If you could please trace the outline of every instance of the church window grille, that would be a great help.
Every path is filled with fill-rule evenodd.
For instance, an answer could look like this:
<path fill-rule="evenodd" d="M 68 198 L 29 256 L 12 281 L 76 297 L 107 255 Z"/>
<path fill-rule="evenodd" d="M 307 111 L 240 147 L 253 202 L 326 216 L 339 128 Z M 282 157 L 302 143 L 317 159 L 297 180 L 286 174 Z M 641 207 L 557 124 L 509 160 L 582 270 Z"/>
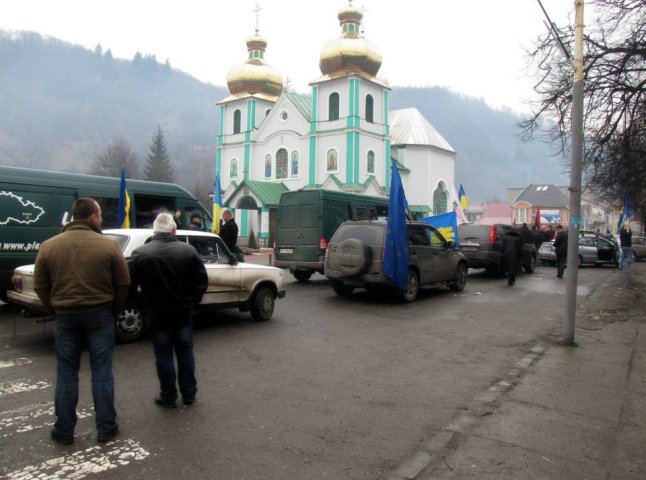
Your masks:
<path fill-rule="evenodd" d="M 365 115 L 366 121 L 370 123 L 374 123 L 374 99 L 371 94 L 366 96 L 365 107 Z"/>
<path fill-rule="evenodd" d="M 233 120 L 233 134 L 237 134 L 241 132 L 241 112 L 239 109 L 234 111 Z"/>
<path fill-rule="evenodd" d="M 276 156 L 276 179 L 284 179 L 288 177 L 288 153 L 286 149 L 282 148 L 277 151 Z"/>
<path fill-rule="evenodd" d="M 367 155 L 367 173 L 370 174 L 374 174 L 375 172 L 375 155 L 373 151 L 369 151 Z"/>
<path fill-rule="evenodd" d="M 448 212 L 447 211 L 447 193 L 446 188 L 443 182 L 440 182 L 438 186 L 435 190 L 433 194 L 433 214 L 436 215 Z"/>
<path fill-rule="evenodd" d="M 339 95 L 336 91 L 329 96 L 329 121 L 339 120 Z"/>

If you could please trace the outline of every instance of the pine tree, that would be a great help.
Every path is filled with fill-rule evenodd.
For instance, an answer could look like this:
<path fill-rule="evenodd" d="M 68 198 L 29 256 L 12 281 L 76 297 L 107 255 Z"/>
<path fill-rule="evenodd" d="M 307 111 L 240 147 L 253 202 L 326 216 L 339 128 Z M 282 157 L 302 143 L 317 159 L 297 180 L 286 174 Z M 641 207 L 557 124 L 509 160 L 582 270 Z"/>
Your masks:
<path fill-rule="evenodd" d="M 149 149 L 144 170 L 144 177 L 148 180 L 164 182 L 174 182 L 176 177 L 174 168 L 170 158 L 167 152 L 167 148 L 165 138 L 160 125 L 153 137 Z"/>

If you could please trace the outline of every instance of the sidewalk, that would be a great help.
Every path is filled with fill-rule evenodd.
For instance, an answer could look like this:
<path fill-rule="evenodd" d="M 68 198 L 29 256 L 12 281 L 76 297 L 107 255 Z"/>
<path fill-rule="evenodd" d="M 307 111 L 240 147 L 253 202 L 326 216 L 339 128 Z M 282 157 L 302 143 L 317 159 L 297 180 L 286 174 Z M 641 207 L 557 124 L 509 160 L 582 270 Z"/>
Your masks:
<path fill-rule="evenodd" d="M 561 345 L 562 327 L 549 338 L 528 347 L 527 353 L 506 376 L 485 391 L 433 437 L 396 468 L 391 480 L 413 479 L 420 480 L 456 479 L 499 480 L 545 479 L 642 480 L 646 478 L 646 265 L 638 264 L 629 272 L 613 270 L 591 296 L 579 302 L 575 334 L 576 347 Z"/>
<path fill-rule="evenodd" d="M 244 254 L 244 258 L 245 262 L 250 263 L 261 265 L 273 265 L 274 253 L 273 249 L 267 248 L 263 248 L 255 251 Z"/>

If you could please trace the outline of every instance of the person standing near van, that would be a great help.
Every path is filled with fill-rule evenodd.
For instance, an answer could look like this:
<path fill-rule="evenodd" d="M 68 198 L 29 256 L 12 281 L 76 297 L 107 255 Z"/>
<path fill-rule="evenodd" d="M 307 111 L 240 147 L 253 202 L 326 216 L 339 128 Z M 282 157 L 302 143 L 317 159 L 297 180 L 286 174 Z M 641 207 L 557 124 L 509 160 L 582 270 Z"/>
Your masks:
<path fill-rule="evenodd" d="M 562 278 L 563 276 L 566 263 L 567 259 L 568 239 L 568 234 L 561 225 L 557 225 L 556 230 L 556 234 L 553 246 L 554 246 L 555 251 L 557 259 L 557 277 Z"/>
<path fill-rule="evenodd" d="M 34 274 L 34 288 L 44 307 L 53 314 L 56 321 L 55 334 L 55 347 L 57 363 L 57 373 L 55 391 L 55 409 L 56 421 L 51 432 L 51 438 L 62 444 L 71 444 L 74 440 L 74 431 L 77 420 L 76 410 L 79 394 L 78 376 L 82 349 L 85 344 L 89 349 L 92 377 L 92 392 L 96 417 L 97 441 L 108 442 L 118 431 L 114 401 L 114 381 L 112 371 L 112 360 L 115 338 L 115 315 L 124 305 L 130 282 L 127 265 L 116 242 L 102 235 L 101 231 L 102 215 L 101 207 L 93 198 L 81 197 L 75 201 L 72 207 L 73 221 L 64 226 L 61 233 L 43 243 L 37 256 Z"/>
<path fill-rule="evenodd" d="M 621 271 L 625 266 L 627 270 L 630 270 L 632 263 L 632 230 L 626 227 L 626 225 L 622 225 L 619 236 L 620 238 L 621 256 L 619 262 L 619 268 Z"/>
<path fill-rule="evenodd" d="M 513 230 L 506 232 L 503 238 L 501 253 L 501 261 L 504 272 L 507 274 L 509 287 L 515 284 L 516 275 L 520 272 L 522 249 L 520 233 Z"/>
<path fill-rule="evenodd" d="M 187 228 L 188 230 L 197 231 L 202 231 L 202 217 L 198 214 L 192 214 L 190 218 L 190 222 Z"/>
<path fill-rule="evenodd" d="M 227 209 L 223 211 L 222 216 L 223 222 L 220 228 L 220 236 L 227 246 L 230 251 L 234 254 L 239 261 L 244 261 L 244 258 L 240 249 L 237 245 L 238 235 L 239 230 L 234 218 L 230 210 Z"/>
<path fill-rule="evenodd" d="M 157 373 L 160 385 L 160 393 L 154 400 L 155 404 L 164 408 L 175 408 L 178 395 L 176 384 L 176 379 L 185 405 L 190 405 L 194 402 L 197 391 L 193 347 L 192 308 L 199 304 L 208 286 L 208 279 L 206 270 L 195 248 L 181 241 L 176 238 L 176 225 L 172 216 L 167 213 L 160 213 L 153 223 L 154 236 L 150 242 L 135 249 L 128 262 L 132 282 L 131 289 L 133 295 L 140 286 L 144 306 L 151 321 L 151 332 Z M 177 373 L 174 364 L 174 355 L 177 360 Z"/>

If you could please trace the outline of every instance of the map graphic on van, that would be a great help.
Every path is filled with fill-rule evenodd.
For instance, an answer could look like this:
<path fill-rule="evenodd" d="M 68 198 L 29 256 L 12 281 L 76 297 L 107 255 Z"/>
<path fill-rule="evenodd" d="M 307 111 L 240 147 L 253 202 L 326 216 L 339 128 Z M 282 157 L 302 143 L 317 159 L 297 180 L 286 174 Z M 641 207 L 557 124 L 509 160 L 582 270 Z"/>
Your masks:
<path fill-rule="evenodd" d="M 8 191 L 0 191 L 0 212 L 5 212 L 2 214 L 4 218 L 0 217 L 0 225 L 6 225 L 10 222 L 14 222 L 18 224 L 28 225 L 37 222 L 46 210 L 29 200 L 25 200 L 20 196 Z"/>

